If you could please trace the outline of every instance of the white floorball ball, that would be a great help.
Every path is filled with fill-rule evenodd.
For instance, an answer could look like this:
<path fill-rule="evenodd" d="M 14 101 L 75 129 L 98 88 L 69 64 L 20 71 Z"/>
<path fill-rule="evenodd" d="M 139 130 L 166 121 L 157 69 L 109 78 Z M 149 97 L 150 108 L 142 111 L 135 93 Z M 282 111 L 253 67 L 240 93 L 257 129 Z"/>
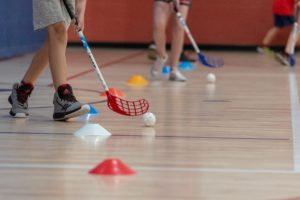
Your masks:
<path fill-rule="evenodd" d="M 215 82 L 216 81 L 216 77 L 213 73 L 209 73 L 207 76 L 207 81 L 210 82 Z"/>
<path fill-rule="evenodd" d="M 144 114 L 143 113 L 142 120 L 145 126 L 154 126 L 156 122 L 156 118 L 154 114 L 150 112 L 148 112 Z"/>

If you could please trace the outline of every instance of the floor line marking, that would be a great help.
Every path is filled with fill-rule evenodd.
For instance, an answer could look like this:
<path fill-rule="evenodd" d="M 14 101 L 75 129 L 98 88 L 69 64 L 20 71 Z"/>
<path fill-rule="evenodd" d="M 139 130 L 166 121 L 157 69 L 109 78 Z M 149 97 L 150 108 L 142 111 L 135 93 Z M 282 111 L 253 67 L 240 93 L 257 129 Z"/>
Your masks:
<path fill-rule="evenodd" d="M 146 166 L 132 166 L 133 169 L 140 171 L 160 172 L 163 171 L 182 172 L 211 173 L 233 173 L 256 174 L 261 174 L 265 173 L 270 174 L 300 174 L 300 172 L 298 171 L 290 170 L 256 169 L 238 169 L 230 168 L 232 169 L 218 168 L 206 168 L 184 167 L 166 167 Z M 0 169 L 10 168 L 25 169 L 64 169 L 83 170 L 87 170 L 91 169 L 96 166 L 92 164 L 91 165 L 85 164 L 42 164 L 40 163 L 32 164 L 10 163 L 1 163 L 0 165 Z"/>
<path fill-rule="evenodd" d="M 294 68 L 290 68 L 289 75 L 290 91 L 291 111 L 292 124 L 293 142 L 294 170 L 298 172 L 300 172 L 300 123 L 299 125 L 300 119 L 300 111 L 299 100 L 297 83 L 297 79 L 296 75 L 295 70 Z"/>
<path fill-rule="evenodd" d="M 288 141 L 291 139 L 285 138 L 245 138 L 239 137 L 241 138 L 227 137 L 214 137 L 202 136 L 204 137 L 198 136 L 179 136 L 181 135 L 176 136 L 160 135 L 158 135 L 154 136 L 158 139 L 159 138 L 163 138 L 176 139 L 180 138 L 181 139 L 207 139 L 226 140 L 255 140 L 275 141 Z M 15 134 L 34 135 L 70 135 L 73 133 L 67 133 L 59 132 L 61 133 L 55 132 L 57 133 L 49 132 L 28 132 L 4 131 L 0 131 L 0 135 L 3 134 L 3 135 L 8 134 Z M 123 135 L 113 134 L 112 137 L 146 137 L 148 136 L 138 135 Z"/>
<path fill-rule="evenodd" d="M 123 57 L 119 58 L 115 60 L 110 61 L 106 63 L 102 64 L 99 66 L 100 68 L 101 69 L 105 67 L 108 67 L 125 61 L 139 56 L 145 53 L 145 51 L 144 50 L 136 53 L 130 54 Z M 92 68 L 78 73 L 71 76 L 67 77 L 67 80 L 71 80 L 79 77 L 92 72 L 96 70 Z M 52 83 L 48 85 L 48 87 L 52 87 L 53 85 L 53 83 Z"/>

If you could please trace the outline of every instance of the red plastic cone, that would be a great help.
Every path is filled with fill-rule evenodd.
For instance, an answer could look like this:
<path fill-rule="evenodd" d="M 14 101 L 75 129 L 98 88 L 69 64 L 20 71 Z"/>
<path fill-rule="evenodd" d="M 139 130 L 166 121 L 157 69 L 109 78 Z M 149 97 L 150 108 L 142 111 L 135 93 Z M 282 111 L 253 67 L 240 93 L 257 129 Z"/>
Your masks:
<path fill-rule="evenodd" d="M 114 96 L 121 98 L 124 98 L 125 97 L 125 93 L 122 91 L 116 88 L 109 88 L 109 93 Z M 103 92 L 99 95 L 103 96 L 107 96 L 105 92 Z"/>
<path fill-rule="evenodd" d="M 89 171 L 90 174 L 99 175 L 131 175 L 135 174 L 135 171 L 131 169 L 119 159 L 108 159 L 106 160 L 105 160 L 93 169 Z"/>

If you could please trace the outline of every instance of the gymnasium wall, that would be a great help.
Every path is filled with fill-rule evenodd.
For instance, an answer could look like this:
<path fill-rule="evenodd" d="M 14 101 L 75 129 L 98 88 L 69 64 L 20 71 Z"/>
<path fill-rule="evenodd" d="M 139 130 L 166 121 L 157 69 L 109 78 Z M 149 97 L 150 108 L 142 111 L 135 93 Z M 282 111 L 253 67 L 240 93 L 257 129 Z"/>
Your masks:
<path fill-rule="evenodd" d="M 27 53 L 35 50 L 40 47 L 46 33 L 42 32 L 34 33 L 32 25 L 32 9 L 31 0 L 0 0 L 0 58 L 7 58 L 16 55 Z"/>
<path fill-rule="evenodd" d="M 193 4 L 189 18 L 188 23 L 198 43 L 212 45 L 242 45 L 246 46 L 259 44 L 267 30 L 272 26 L 273 20 L 271 10 L 272 0 L 253 0 L 249 1 L 245 0 L 193 0 Z M 86 34 L 88 39 L 93 42 L 100 42 L 117 43 L 121 42 L 130 43 L 148 43 L 151 39 L 151 31 L 153 4 L 153 0 L 112 0 L 108 1 L 88 0 L 86 20 Z M 284 30 L 276 39 L 274 44 L 283 44 L 289 30 Z M 72 32 L 70 36 L 70 41 L 76 41 L 77 39 Z"/>

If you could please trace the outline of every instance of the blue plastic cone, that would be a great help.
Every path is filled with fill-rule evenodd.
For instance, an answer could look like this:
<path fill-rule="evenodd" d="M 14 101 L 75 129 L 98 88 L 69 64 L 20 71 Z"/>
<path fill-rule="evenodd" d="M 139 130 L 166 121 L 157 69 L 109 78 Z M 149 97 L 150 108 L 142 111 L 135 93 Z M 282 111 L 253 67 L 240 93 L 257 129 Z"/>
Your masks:
<path fill-rule="evenodd" d="M 193 64 L 192 63 L 187 61 L 184 61 L 179 64 L 179 68 L 182 70 L 193 70 L 194 68 Z"/>
<path fill-rule="evenodd" d="M 99 113 L 90 103 L 89 107 L 90 105 L 90 110 L 88 114 L 99 114 Z"/>

